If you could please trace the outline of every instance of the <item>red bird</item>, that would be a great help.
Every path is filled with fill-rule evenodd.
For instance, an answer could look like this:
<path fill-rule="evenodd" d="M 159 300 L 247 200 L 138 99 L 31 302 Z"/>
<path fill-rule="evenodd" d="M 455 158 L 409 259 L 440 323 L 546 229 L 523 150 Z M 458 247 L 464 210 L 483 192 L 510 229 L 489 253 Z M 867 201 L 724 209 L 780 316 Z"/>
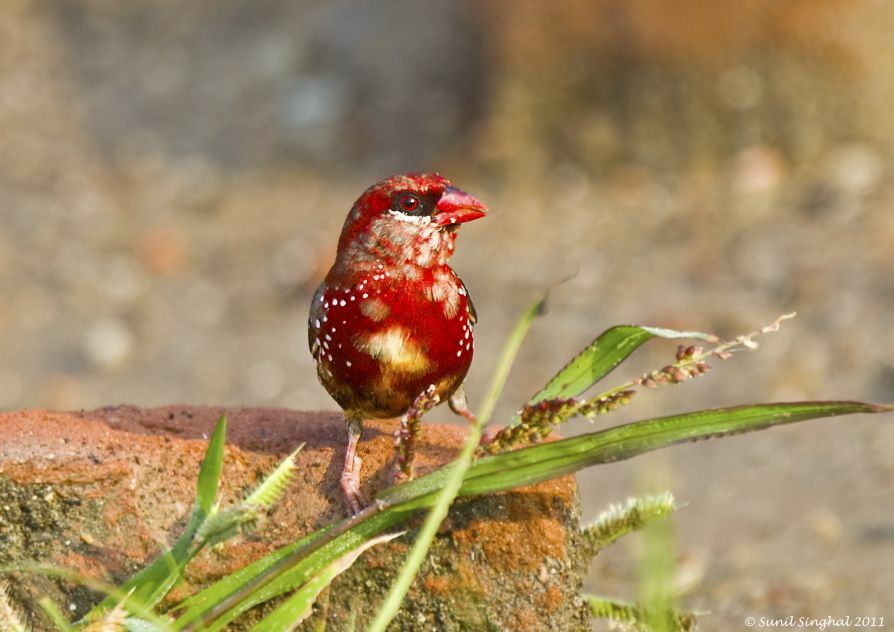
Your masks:
<path fill-rule="evenodd" d="M 355 454 L 365 418 L 392 418 L 404 414 L 422 392 L 432 386 L 440 401 L 450 398 L 452 409 L 467 415 L 461 386 L 471 363 L 473 352 L 472 327 L 477 318 L 465 285 L 447 263 L 453 252 L 459 224 L 483 217 L 487 208 L 472 196 L 456 188 L 441 175 L 407 173 L 382 180 L 365 191 L 355 203 L 346 220 L 338 244 L 335 262 L 312 300 L 308 326 L 309 344 L 322 384 L 343 410 L 348 432 L 348 446 L 340 483 L 353 512 L 360 511 L 359 478 L 361 459 Z"/>

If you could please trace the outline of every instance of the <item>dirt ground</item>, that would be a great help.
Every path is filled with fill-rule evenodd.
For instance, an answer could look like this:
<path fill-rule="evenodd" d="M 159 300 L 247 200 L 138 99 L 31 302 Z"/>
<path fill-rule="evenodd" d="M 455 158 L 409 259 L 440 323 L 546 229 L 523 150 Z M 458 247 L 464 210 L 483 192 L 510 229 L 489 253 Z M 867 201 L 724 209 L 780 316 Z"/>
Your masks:
<path fill-rule="evenodd" d="M 481 400 L 503 339 L 528 303 L 553 285 L 549 314 L 534 324 L 495 417 L 502 420 L 601 330 L 618 323 L 640 323 L 734 335 L 752 330 L 791 310 L 800 313 L 755 353 L 739 354 L 696 382 L 641 394 L 614 422 L 697 408 L 754 401 L 824 398 L 894 402 L 894 118 L 890 113 L 894 51 L 889 38 L 894 12 L 877 3 L 798 0 L 782 13 L 769 2 L 728 18 L 693 0 L 671 16 L 657 0 L 621 3 L 627 11 L 606 13 L 605 3 L 560 2 L 550 15 L 529 1 L 510 12 L 497 0 L 470 6 L 440 1 L 412 10 L 393 0 L 352 8 L 350 2 L 234 3 L 226 9 L 200 3 L 188 11 L 164 3 L 16 0 L 0 13 L 0 411 L 34 406 L 70 410 L 122 403 L 150 406 L 177 403 L 332 410 L 335 406 L 317 382 L 303 329 L 309 300 L 332 258 L 340 226 L 355 197 L 372 181 L 395 171 L 437 169 L 491 206 L 491 217 L 463 228 L 454 265 L 473 294 L 480 318 L 468 389 L 473 404 Z M 680 448 L 579 474 L 586 518 L 650 485 L 673 491 L 683 508 L 674 516 L 680 603 L 705 612 L 703 630 L 743 629 L 746 616 L 894 616 L 894 419 L 890 416 L 822 421 Z M 595 561 L 588 588 L 601 595 L 636 598 L 636 537 L 624 541 Z M 621 371 L 625 379 L 667 362 L 674 345 L 655 343 Z M 405 54 L 411 42 L 426 42 L 417 55 Z M 574 422 L 565 432 L 586 432 L 587 422 Z"/>

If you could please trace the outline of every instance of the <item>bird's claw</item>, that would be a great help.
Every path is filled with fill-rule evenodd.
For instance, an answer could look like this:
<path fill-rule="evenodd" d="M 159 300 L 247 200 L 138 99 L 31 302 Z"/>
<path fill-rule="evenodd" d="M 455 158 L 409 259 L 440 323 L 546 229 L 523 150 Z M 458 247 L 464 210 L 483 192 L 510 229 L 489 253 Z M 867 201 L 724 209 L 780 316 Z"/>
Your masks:
<path fill-rule="evenodd" d="M 346 467 L 343 471 L 340 480 L 340 484 L 347 502 L 351 511 L 355 515 L 361 511 L 362 503 L 359 487 L 359 477 L 360 467 L 362 462 L 360 458 L 355 456 L 351 468 Z"/>

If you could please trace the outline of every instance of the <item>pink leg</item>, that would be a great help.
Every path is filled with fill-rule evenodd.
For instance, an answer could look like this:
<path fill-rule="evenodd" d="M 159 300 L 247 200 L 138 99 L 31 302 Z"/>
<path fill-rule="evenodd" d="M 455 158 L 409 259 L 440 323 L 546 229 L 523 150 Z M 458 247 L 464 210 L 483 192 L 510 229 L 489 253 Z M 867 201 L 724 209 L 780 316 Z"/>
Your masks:
<path fill-rule="evenodd" d="M 348 441 L 343 469 L 340 480 L 341 486 L 353 515 L 359 513 L 362 503 L 359 489 L 360 471 L 362 460 L 356 454 L 362 431 L 362 420 L 356 417 L 345 415 L 348 433 Z"/>
<path fill-rule="evenodd" d="M 461 416 L 471 423 L 477 423 L 476 417 L 471 411 L 462 385 L 449 397 L 449 406 L 453 412 Z"/>
<path fill-rule="evenodd" d="M 468 403 L 463 387 L 461 385 L 449 399 L 449 404 L 452 411 L 466 419 L 469 423 L 476 424 L 477 419 L 470 409 Z M 498 431 L 492 427 L 490 428 L 485 428 L 480 441 L 480 445 L 486 445 L 492 441 Z"/>

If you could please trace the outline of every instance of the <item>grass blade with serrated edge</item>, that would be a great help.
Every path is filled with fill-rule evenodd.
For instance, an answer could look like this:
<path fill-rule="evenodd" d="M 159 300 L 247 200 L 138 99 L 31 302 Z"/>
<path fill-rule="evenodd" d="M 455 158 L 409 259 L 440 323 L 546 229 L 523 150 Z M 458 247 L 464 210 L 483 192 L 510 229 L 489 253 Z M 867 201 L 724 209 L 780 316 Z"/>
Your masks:
<path fill-rule="evenodd" d="M 892 411 L 892 407 L 858 402 L 798 402 L 788 403 L 749 405 L 700 411 L 641 421 L 558 441 L 550 442 L 479 459 L 469 468 L 460 495 L 472 495 L 504 490 L 512 487 L 531 484 L 571 472 L 586 466 L 626 459 L 639 454 L 686 441 L 751 431 L 814 418 L 860 413 L 875 413 Z M 395 505 L 403 502 L 418 503 L 437 491 L 443 483 L 444 473 L 440 470 L 415 480 L 388 488 L 377 495 L 378 499 Z"/>
<path fill-rule="evenodd" d="M 475 495 L 538 482 L 577 470 L 587 466 L 618 461 L 661 448 L 685 442 L 748 432 L 811 419 L 849 414 L 890 412 L 893 407 L 854 402 L 796 402 L 788 403 L 749 405 L 700 411 L 640 421 L 572 438 L 521 449 L 494 457 L 482 458 L 471 469 L 461 490 L 462 494 Z"/>
<path fill-rule="evenodd" d="M 668 517 L 676 508 L 674 497 L 669 491 L 659 494 L 652 494 L 629 498 L 622 504 L 614 504 L 599 514 L 593 523 L 582 529 L 581 536 L 589 553 L 594 555 L 599 551 L 623 536 L 633 531 L 637 531 L 652 522 Z"/>
<path fill-rule="evenodd" d="M 194 541 L 194 535 L 211 513 L 216 501 L 223 461 L 227 422 L 226 416 L 222 414 L 212 435 L 199 471 L 195 503 L 186 528 L 171 548 L 163 553 L 153 562 L 128 579 L 119 589 L 125 594 L 133 590 L 127 601 L 135 601 L 150 608 L 159 602 L 179 579 L 187 563 L 197 551 Z M 89 620 L 117 605 L 111 597 L 107 597 L 86 615 L 85 620 Z"/>
<path fill-rule="evenodd" d="M 547 399 L 576 397 L 587 390 L 611 372 L 645 342 L 657 337 L 668 339 L 690 339 L 717 342 L 718 338 L 709 334 L 691 331 L 677 331 L 669 329 L 629 325 L 613 326 L 601 334 L 566 365 L 538 392 L 527 402 L 528 406 Z M 520 418 L 517 413 L 509 422 L 510 427 L 519 424 Z"/>
<path fill-rule="evenodd" d="M 259 513 L 269 508 L 279 500 L 294 477 L 297 467 L 295 459 L 305 444 L 303 443 L 291 453 L 242 501 L 224 510 L 220 510 L 204 521 L 195 535 L 196 547 L 211 546 L 233 537 L 241 529 L 257 520 Z"/>
<path fill-rule="evenodd" d="M 302 443 L 268 475 L 264 479 L 242 503 L 246 505 L 258 508 L 269 508 L 281 498 L 286 488 L 294 477 L 297 467 L 295 459 L 306 443 Z"/>
<path fill-rule="evenodd" d="M 322 570 L 319 574 L 312 578 L 272 612 L 252 628 L 252 632 L 263 632 L 269 630 L 290 631 L 310 615 L 315 601 L 320 592 L 326 587 L 340 574 L 349 568 L 363 552 L 375 545 L 389 541 L 405 533 L 399 532 L 379 536 L 366 541 L 356 548 L 337 559 Z"/>
<path fill-rule="evenodd" d="M 480 415 L 470 429 L 460 456 L 449 466 L 443 488 L 439 491 L 432 507 L 401 570 L 369 628 L 369 632 L 384 632 L 398 612 L 410 586 L 425 558 L 437 531 L 447 514 L 461 486 L 480 440 L 483 428 L 489 421 L 509 374 L 511 368 L 522 342 L 535 318 L 544 312 L 545 298 L 533 304 L 520 318 L 505 343 L 487 395 L 482 406 Z"/>
<path fill-rule="evenodd" d="M 613 626 L 622 626 L 622 629 L 637 630 L 648 629 L 645 610 L 639 605 L 592 595 L 585 595 L 592 617 L 611 620 Z M 705 613 L 676 609 L 671 613 L 681 630 L 687 631 L 696 629 L 696 616 Z"/>

